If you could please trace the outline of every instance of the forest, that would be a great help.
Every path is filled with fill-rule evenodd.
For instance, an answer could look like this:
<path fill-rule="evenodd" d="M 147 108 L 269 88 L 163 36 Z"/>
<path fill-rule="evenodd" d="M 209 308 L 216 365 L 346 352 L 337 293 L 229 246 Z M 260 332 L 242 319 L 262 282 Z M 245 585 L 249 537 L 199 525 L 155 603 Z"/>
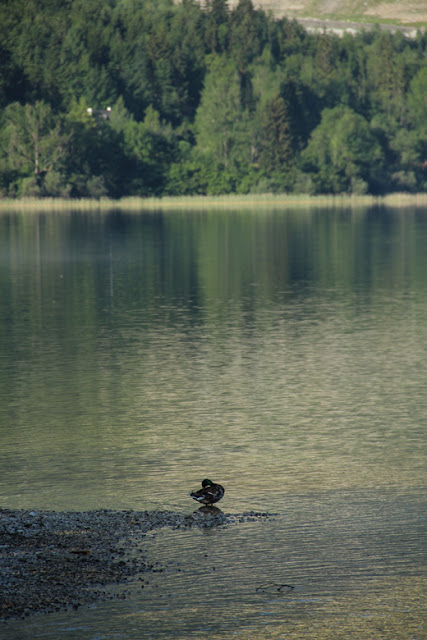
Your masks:
<path fill-rule="evenodd" d="M 308 33 L 298 22 L 273 16 L 253 7 L 251 0 L 241 0 L 231 9 L 225 0 L 181 0 L 41 0 L 0 0 L 0 198 L 41 197 L 83 198 L 243 193 L 378 194 L 427 191 L 427 34 L 421 32 L 413 39 L 377 28 L 355 34 Z"/>

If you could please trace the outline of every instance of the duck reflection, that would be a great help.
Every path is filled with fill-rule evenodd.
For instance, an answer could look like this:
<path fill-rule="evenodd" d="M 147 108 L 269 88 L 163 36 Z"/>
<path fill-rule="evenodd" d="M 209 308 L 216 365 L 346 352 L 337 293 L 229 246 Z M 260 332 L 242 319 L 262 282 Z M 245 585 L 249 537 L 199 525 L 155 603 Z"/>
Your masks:
<path fill-rule="evenodd" d="M 205 516 L 224 516 L 224 514 L 220 508 L 213 506 L 202 506 L 194 511 L 193 513 L 195 514 L 199 514 Z"/>

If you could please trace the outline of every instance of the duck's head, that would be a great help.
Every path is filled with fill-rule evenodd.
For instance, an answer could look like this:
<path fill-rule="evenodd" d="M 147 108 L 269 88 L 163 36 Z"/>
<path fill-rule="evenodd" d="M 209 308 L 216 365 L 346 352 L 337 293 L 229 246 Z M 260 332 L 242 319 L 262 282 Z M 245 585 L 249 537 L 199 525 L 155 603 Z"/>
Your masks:
<path fill-rule="evenodd" d="M 202 487 L 205 488 L 210 486 L 214 484 L 211 480 L 207 479 L 204 479 L 202 482 Z"/>

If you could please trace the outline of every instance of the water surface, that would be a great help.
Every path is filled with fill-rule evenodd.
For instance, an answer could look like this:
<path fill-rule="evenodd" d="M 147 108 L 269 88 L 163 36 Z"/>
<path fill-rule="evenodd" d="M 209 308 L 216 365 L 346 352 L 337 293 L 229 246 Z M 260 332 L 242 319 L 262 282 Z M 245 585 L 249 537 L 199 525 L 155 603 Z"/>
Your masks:
<path fill-rule="evenodd" d="M 0 505 L 12 508 L 80 509 L 104 508 L 167 509 L 190 512 L 196 507 L 187 495 L 206 476 L 223 483 L 227 492 L 219 506 L 228 514 L 257 509 L 277 514 L 274 519 L 208 532 L 163 532 L 147 543 L 147 554 L 171 562 L 168 578 L 151 589 L 111 608 L 48 617 L 34 637 L 70 628 L 69 637 L 129 638 L 163 637 L 229 633 L 271 633 L 289 617 L 297 638 L 308 616 L 317 621 L 330 614 L 337 598 L 349 598 L 344 611 L 358 610 L 370 584 L 385 598 L 379 616 L 398 589 L 418 590 L 423 568 L 427 406 L 427 211 L 378 209 L 335 210 L 113 214 L 3 214 L 0 219 Z M 295 588 L 287 599 L 255 591 L 263 581 L 290 582 Z M 37 622 L 21 622 L 17 633 L 35 634 Z M 204 553 L 215 554 L 215 570 L 205 566 Z M 186 611 L 181 627 L 170 623 L 180 609 Z M 201 615 L 208 593 L 212 601 L 212 613 Z"/>

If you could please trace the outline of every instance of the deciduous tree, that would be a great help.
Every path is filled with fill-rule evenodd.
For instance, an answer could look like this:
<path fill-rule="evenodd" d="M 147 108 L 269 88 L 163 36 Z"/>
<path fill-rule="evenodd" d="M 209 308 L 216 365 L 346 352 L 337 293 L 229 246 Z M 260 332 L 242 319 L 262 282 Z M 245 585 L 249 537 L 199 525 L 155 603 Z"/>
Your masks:
<path fill-rule="evenodd" d="M 36 176 L 42 176 L 54 169 L 59 168 L 64 163 L 66 138 L 62 132 L 60 121 L 55 117 L 49 104 L 38 101 L 34 104 L 27 104 L 23 106 L 18 103 L 14 103 L 8 106 L 5 114 L 8 142 L 9 159 L 12 166 L 27 175 L 32 173 Z"/>
<path fill-rule="evenodd" d="M 383 154 L 380 146 L 370 129 L 369 125 L 364 118 L 347 107 L 337 107 L 333 109 L 324 109 L 321 122 L 314 131 L 307 147 L 303 154 L 306 170 L 313 175 L 319 191 L 337 193 L 354 191 L 363 192 L 380 188 L 377 183 L 383 160 Z"/>

